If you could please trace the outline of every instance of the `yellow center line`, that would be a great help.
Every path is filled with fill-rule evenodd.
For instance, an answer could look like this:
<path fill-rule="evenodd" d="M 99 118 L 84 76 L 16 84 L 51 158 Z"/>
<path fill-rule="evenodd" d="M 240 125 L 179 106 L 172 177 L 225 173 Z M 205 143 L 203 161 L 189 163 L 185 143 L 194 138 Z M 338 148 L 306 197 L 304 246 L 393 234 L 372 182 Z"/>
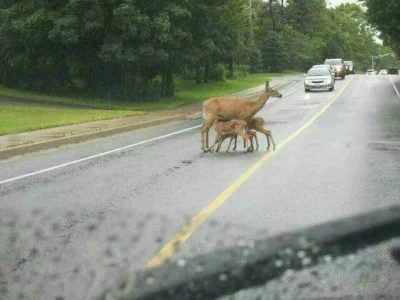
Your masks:
<path fill-rule="evenodd" d="M 239 188 L 244 183 L 264 164 L 273 156 L 277 153 L 288 143 L 296 137 L 307 128 L 331 106 L 339 97 L 351 81 L 350 79 L 344 86 L 336 96 L 323 108 L 309 120 L 277 146 L 274 152 L 269 152 L 262 157 L 262 158 L 243 174 L 231 185 L 217 197 L 206 207 L 199 213 L 178 233 L 145 265 L 145 269 L 157 267 L 161 265 L 174 254 L 177 249 L 184 243 L 201 224 Z"/>

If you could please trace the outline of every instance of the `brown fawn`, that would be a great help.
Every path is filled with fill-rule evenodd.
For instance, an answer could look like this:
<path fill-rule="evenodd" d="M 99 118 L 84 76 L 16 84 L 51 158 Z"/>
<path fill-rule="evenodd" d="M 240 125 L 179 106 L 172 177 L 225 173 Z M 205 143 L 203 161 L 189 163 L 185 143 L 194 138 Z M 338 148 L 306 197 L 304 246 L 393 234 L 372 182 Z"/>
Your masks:
<path fill-rule="evenodd" d="M 225 122 L 221 121 L 221 117 L 217 117 L 217 118 L 214 122 L 214 128 L 216 132 L 216 135 L 214 143 L 210 148 L 210 152 L 214 151 L 215 146 L 217 146 L 216 151 L 217 152 L 219 151 L 222 143 L 220 143 L 223 137 L 235 135 L 236 136 L 240 136 L 244 139 L 244 143 L 245 151 L 248 152 L 248 135 L 246 134 L 247 130 L 247 123 L 242 120 L 230 120 Z"/>
<path fill-rule="evenodd" d="M 252 140 L 254 136 L 256 143 L 256 148 L 257 150 L 259 146 L 257 137 L 256 132 L 252 131 L 254 130 L 265 134 L 267 139 L 267 149 L 271 148 L 270 147 L 270 142 L 271 140 L 273 146 L 273 150 L 275 150 L 276 146 L 271 132 L 263 127 L 265 123 L 265 120 L 261 117 L 256 117 L 249 119 L 247 122 L 247 133 L 251 136 L 250 140 L 251 144 L 249 150 L 253 150 L 253 144 Z M 237 149 L 236 148 L 237 142 L 237 135 L 229 135 L 231 136 L 227 136 L 222 139 L 221 143 L 222 145 L 223 140 L 229 137 L 231 138 L 227 151 L 229 151 L 230 147 L 231 144 L 233 140 L 235 141 L 233 150 Z"/>

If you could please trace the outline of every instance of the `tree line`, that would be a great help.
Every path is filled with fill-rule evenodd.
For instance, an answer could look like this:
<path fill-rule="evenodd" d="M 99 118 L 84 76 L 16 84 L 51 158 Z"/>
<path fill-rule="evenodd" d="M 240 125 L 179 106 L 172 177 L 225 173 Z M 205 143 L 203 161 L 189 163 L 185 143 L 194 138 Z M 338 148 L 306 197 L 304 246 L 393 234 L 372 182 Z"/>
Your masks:
<path fill-rule="evenodd" d="M 177 77 L 192 80 L 199 84 L 231 78 L 245 72 L 281 72 L 285 70 L 304 71 L 328 57 L 342 57 L 364 67 L 368 64 L 370 55 L 379 51 L 379 46 L 373 40 L 374 33 L 360 5 L 348 4 L 329 9 L 324 0 L 270 0 L 266 2 L 258 0 L 170 0 L 4 0 L 0 2 L 0 85 L 52 93 L 78 93 L 102 98 L 151 99 L 174 96 L 174 81 Z"/>
<path fill-rule="evenodd" d="M 400 57 L 400 1 L 398 0 L 378 1 L 380 0 L 361 0 L 365 5 L 367 9 L 366 13 L 367 19 L 372 24 L 381 32 L 380 36 L 383 40 L 385 45 L 389 47 Z"/>

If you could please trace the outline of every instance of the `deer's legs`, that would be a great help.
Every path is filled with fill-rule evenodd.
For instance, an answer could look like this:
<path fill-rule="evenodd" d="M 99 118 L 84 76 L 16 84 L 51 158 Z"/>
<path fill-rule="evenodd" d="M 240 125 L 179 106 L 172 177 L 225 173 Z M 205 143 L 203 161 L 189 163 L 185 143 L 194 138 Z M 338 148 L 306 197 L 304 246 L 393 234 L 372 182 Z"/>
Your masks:
<path fill-rule="evenodd" d="M 255 139 L 256 143 L 256 149 L 260 148 L 259 147 L 259 144 L 257 136 L 257 133 L 256 132 L 252 132 L 253 135 Z"/>
<path fill-rule="evenodd" d="M 209 151 L 212 153 L 213 152 L 215 147 L 219 142 L 221 138 L 221 134 L 219 133 L 217 133 L 215 139 L 214 144 L 210 147 Z"/>
<path fill-rule="evenodd" d="M 237 135 L 241 136 L 244 140 L 245 153 L 246 152 L 248 151 L 248 136 L 246 135 L 247 134 L 241 131 L 240 131 L 236 133 L 238 134 Z"/>
<path fill-rule="evenodd" d="M 201 150 L 205 152 L 205 139 L 204 141 L 205 133 L 206 128 L 205 130 L 206 123 L 203 123 L 202 127 L 201 128 Z"/>
<path fill-rule="evenodd" d="M 250 147 L 246 150 L 250 151 L 253 151 L 254 150 L 253 143 L 253 136 L 247 132 L 246 134 L 248 138 L 248 139 L 250 142 Z M 246 141 L 247 140 L 243 139 L 244 145 L 245 150 L 246 148 Z"/>
<path fill-rule="evenodd" d="M 234 138 L 234 146 L 232 150 L 236 150 L 237 146 L 237 134 Z"/>
<path fill-rule="evenodd" d="M 276 146 L 276 145 L 272 136 L 271 131 L 268 130 L 263 128 L 257 128 L 257 131 L 264 133 L 266 136 L 268 144 L 267 149 L 271 148 L 270 147 L 270 138 L 271 140 L 273 146 L 273 150 L 275 150 Z"/>
<path fill-rule="evenodd" d="M 216 151 L 217 152 L 219 152 L 220 149 L 224 140 L 229 137 L 229 135 L 225 135 L 221 137 L 218 144 Z"/>
<path fill-rule="evenodd" d="M 202 126 L 201 129 L 202 148 L 200 149 L 202 150 L 206 153 L 209 149 L 209 131 L 213 124 L 213 122 L 208 120 L 206 120 Z"/>
<path fill-rule="evenodd" d="M 230 141 L 227 149 L 226 151 L 227 153 L 230 149 L 232 142 L 236 137 L 235 135 L 231 135 L 230 137 Z"/>
<path fill-rule="evenodd" d="M 253 137 L 254 138 L 255 138 L 257 148 L 257 150 L 259 146 L 258 141 L 257 135 L 255 131 L 247 131 L 247 134 L 249 138 L 250 142 L 250 146 L 249 150 L 253 151 L 254 149 Z"/>
<path fill-rule="evenodd" d="M 272 142 L 273 148 L 274 151 L 276 147 L 276 145 L 273 138 L 271 131 L 269 135 L 269 136 Z"/>

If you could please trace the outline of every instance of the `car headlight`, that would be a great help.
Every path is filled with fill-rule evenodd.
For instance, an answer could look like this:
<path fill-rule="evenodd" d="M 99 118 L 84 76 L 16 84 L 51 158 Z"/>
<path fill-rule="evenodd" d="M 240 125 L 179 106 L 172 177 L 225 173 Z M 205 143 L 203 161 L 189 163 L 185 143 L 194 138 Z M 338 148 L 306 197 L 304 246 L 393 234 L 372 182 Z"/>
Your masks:
<path fill-rule="evenodd" d="M 305 80 L 306 85 L 307 84 L 310 84 L 311 82 L 311 80 Z"/>

